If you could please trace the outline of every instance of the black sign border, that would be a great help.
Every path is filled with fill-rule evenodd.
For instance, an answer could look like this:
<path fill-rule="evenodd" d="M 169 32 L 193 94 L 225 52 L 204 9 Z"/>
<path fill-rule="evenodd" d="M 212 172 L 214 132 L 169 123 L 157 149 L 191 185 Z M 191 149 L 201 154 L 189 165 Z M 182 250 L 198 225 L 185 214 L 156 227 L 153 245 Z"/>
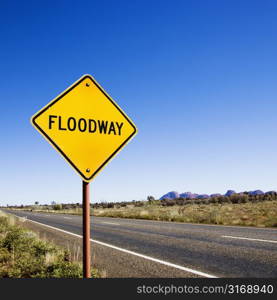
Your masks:
<path fill-rule="evenodd" d="M 114 157 L 132 137 L 137 133 L 137 129 L 127 116 L 122 110 L 114 101 L 104 90 L 96 81 L 91 75 L 84 75 L 71 86 L 56 98 L 43 108 L 31 118 L 31 122 L 35 128 L 37 128 L 43 135 L 53 146 L 70 164 L 73 168 L 77 171 L 84 181 L 88 182 L 92 180 L 99 171 Z M 48 109 L 61 99 L 78 85 L 82 83 L 88 77 L 98 88 L 106 97 L 119 111 L 132 127 L 135 130 L 104 162 L 90 177 L 86 177 L 75 165 L 60 148 L 46 133 L 36 122 L 35 120 Z"/>

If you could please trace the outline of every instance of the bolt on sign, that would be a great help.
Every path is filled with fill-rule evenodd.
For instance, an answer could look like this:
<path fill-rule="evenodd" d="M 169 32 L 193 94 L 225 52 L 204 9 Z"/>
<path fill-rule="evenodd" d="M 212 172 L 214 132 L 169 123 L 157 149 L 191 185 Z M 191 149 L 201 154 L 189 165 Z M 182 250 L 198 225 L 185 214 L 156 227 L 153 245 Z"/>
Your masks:
<path fill-rule="evenodd" d="M 32 124 L 69 163 L 77 171 L 84 181 L 88 182 L 118 153 L 137 132 L 136 126 L 115 102 L 95 80 L 91 75 L 84 75 L 77 81 L 34 115 L 31 120 Z"/>

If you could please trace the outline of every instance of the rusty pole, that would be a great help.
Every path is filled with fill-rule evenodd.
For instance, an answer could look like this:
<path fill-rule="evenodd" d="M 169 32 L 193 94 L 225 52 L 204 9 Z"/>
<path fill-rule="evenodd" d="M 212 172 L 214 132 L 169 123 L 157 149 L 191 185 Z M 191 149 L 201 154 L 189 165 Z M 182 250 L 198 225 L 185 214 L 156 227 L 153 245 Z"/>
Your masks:
<path fill-rule="evenodd" d="M 89 183 L 84 181 L 83 181 L 82 185 L 83 199 L 83 277 L 86 278 L 90 278 L 91 276 L 90 266 L 91 262 L 90 240 L 90 202 L 89 187 Z"/>

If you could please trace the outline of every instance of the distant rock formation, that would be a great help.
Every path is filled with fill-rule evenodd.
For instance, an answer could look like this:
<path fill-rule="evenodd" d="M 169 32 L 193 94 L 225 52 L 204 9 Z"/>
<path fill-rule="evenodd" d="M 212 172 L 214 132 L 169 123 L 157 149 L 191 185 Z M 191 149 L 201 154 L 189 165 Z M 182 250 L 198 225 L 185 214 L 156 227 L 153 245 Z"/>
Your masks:
<path fill-rule="evenodd" d="M 231 196 L 232 195 L 237 193 L 233 190 L 228 190 L 225 194 L 225 196 Z"/>
<path fill-rule="evenodd" d="M 224 194 L 223 195 L 219 193 L 214 193 L 210 195 L 206 194 L 198 194 L 189 192 L 185 192 L 180 194 L 176 191 L 172 191 L 164 195 L 160 198 L 160 200 L 167 199 L 186 198 L 184 199 L 206 199 L 212 197 L 226 196 L 230 196 L 234 194 L 240 195 L 247 194 L 252 196 L 259 195 L 269 194 L 273 194 L 277 193 L 276 191 L 269 191 L 265 193 L 264 192 L 260 190 L 257 190 L 246 192 L 247 191 L 243 192 L 237 193 L 233 190 L 226 190 L 228 191 Z"/>
<path fill-rule="evenodd" d="M 174 191 L 170 191 L 172 192 L 169 192 L 161 197 L 160 200 L 167 199 L 175 199 L 180 197 L 178 196 L 180 196 L 178 192 Z"/>
<path fill-rule="evenodd" d="M 215 194 L 211 194 L 210 197 L 216 197 L 223 196 L 219 193 L 213 193 Z"/>
<path fill-rule="evenodd" d="M 196 198 L 198 195 L 199 194 L 194 194 L 190 192 L 184 192 L 186 193 L 181 193 L 179 196 L 183 198 L 192 199 Z"/>
<path fill-rule="evenodd" d="M 251 191 L 247 194 L 252 195 L 262 195 L 265 193 L 263 191 L 259 190 L 254 190 L 256 191 Z"/>
<path fill-rule="evenodd" d="M 201 194 L 196 197 L 198 199 L 206 199 L 210 197 L 209 195 L 205 194 Z"/>
<path fill-rule="evenodd" d="M 273 191 L 269 191 L 264 194 L 272 194 L 277 193 L 275 190 L 271 190 Z"/>

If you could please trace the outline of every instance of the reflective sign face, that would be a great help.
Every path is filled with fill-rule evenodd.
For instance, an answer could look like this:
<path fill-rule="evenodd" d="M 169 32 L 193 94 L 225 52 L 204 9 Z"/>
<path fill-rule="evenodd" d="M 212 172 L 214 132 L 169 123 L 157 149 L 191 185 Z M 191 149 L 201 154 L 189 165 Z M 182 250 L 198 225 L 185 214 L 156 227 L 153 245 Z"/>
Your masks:
<path fill-rule="evenodd" d="M 32 117 L 32 123 L 37 130 L 53 145 L 74 168 L 77 171 L 84 181 L 90 181 L 108 162 L 115 154 L 119 152 L 136 133 L 136 127 L 127 116 L 111 98 L 90 75 L 85 75 L 76 82 Z"/>

